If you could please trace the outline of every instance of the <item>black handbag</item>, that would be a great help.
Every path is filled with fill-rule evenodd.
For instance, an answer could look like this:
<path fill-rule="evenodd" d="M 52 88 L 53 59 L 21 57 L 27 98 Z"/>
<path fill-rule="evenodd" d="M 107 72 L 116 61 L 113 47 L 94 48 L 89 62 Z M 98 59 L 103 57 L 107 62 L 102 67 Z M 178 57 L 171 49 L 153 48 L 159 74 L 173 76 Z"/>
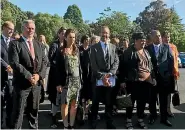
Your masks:
<path fill-rule="evenodd" d="M 180 104 L 180 99 L 178 87 L 177 81 L 176 80 L 177 91 L 176 89 L 172 97 L 172 102 L 173 106 L 179 106 Z"/>
<path fill-rule="evenodd" d="M 125 88 L 122 90 L 124 90 L 124 94 L 122 93 L 120 92 L 122 91 L 119 92 L 117 98 L 116 96 L 117 105 L 118 110 L 119 109 L 131 107 L 133 106 L 131 98 L 131 94 L 127 94 L 127 92 Z"/>

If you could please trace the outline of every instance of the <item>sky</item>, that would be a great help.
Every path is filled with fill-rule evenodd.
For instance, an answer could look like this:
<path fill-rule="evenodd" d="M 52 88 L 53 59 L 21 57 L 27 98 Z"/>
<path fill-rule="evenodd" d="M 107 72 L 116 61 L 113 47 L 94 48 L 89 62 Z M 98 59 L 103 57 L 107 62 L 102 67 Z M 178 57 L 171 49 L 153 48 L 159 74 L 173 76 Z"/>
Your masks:
<path fill-rule="evenodd" d="M 31 11 L 35 14 L 39 12 L 52 14 L 58 14 L 59 16 L 63 16 L 66 12 L 67 8 L 69 5 L 76 4 L 80 9 L 82 13 L 83 19 L 84 20 L 89 20 L 90 22 L 94 21 L 95 23 L 96 19 L 96 18 L 100 17 L 100 13 L 106 8 L 109 7 L 114 11 L 121 11 L 125 13 L 129 16 L 131 20 L 135 20 L 135 19 L 138 15 L 138 14 L 144 10 L 146 6 L 148 6 L 151 1 L 156 1 L 154 0 L 8 0 L 12 3 L 16 5 L 22 9 L 20 10 L 27 11 Z M 163 0 L 167 5 L 168 7 L 172 7 L 174 4 L 175 9 L 182 20 L 182 23 L 185 24 L 185 0 Z"/>

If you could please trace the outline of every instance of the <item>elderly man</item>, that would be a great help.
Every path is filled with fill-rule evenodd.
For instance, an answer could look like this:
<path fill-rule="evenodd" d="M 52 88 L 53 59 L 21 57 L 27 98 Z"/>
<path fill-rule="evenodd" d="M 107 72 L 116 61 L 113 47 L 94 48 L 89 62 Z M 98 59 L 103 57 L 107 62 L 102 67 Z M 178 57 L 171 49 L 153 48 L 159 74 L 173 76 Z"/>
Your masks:
<path fill-rule="evenodd" d="M 8 124 L 10 121 L 10 117 L 12 109 L 12 94 L 13 88 L 11 84 L 8 82 L 12 80 L 8 80 L 8 75 L 13 73 L 11 72 L 13 71 L 9 64 L 8 57 L 8 52 L 9 44 L 11 40 L 11 36 L 13 35 L 14 29 L 14 24 L 10 21 L 5 21 L 2 26 L 1 43 L 1 90 L 5 95 L 6 96 L 2 96 L 1 104 L 1 121 L 3 121 L 3 108 L 6 104 L 6 122 L 7 126 L 10 124 Z M 6 99 L 6 103 L 5 105 L 5 101 Z"/>
<path fill-rule="evenodd" d="M 42 45 L 37 42 L 39 41 L 34 40 L 35 26 L 35 24 L 33 20 L 27 20 L 23 22 L 22 27 L 22 34 L 23 34 L 20 39 L 12 41 L 9 48 L 9 62 L 14 71 L 13 72 L 14 80 L 13 78 L 14 91 L 15 91 L 13 108 L 12 117 L 12 128 L 15 129 L 21 129 L 22 126 L 24 109 L 27 99 L 28 95 L 31 94 L 33 95 L 32 101 L 28 104 L 32 104 L 32 108 L 29 109 L 28 116 L 29 114 L 28 119 L 30 127 L 36 129 L 38 128 L 38 113 L 40 98 L 41 84 L 41 80 L 45 78 L 46 68 L 47 62 Z"/>
<path fill-rule="evenodd" d="M 156 77 L 157 83 L 157 87 L 155 88 L 151 91 L 150 110 L 151 115 L 150 118 L 149 123 L 153 124 L 157 115 L 156 110 L 156 106 L 157 92 L 159 95 L 160 110 L 161 118 L 161 123 L 168 126 L 172 126 L 172 125 L 168 119 L 167 116 L 167 98 L 170 92 L 169 85 L 170 87 L 172 77 L 173 75 L 174 59 L 170 48 L 169 45 L 165 44 L 162 44 L 162 40 L 160 32 L 157 30 L 153 30 L 151 33 L 153 44 L 148 45 L 146 48 L 149 52 L 151 56 L 151 59 Z"/>

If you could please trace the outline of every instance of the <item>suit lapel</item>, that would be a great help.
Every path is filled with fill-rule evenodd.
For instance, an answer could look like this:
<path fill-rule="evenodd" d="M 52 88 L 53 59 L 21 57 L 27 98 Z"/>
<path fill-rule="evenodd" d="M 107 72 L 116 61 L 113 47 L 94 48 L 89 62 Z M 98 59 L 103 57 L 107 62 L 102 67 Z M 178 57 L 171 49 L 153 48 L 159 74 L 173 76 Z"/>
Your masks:
<path fill-rule="evenodd" d="M 35 59 L 38 59 L 38 43 L 34 40 L 33 39 L 33 44 L 35 56 Z"/>
<path fill-rule="evenodd" d="M 3 37 L 2 36 L 1 34 L 1 44 L 5 49 L 8 53 L 8 48 L 5 42 Z"/>
<path fill-rule="evenodd" d="M 108 45 L 109 58 L 109 64 L 111 60 L 111 54 L 113 54 L 112 51 L 112 46 L 110 42 Z"/>
<path fill-rule="evenodd" d="M 23 43 L 23 45 L 25 49 L 28 53 L 31 58 L 32 58 L 31 54 L 26 42 L 25 41 L 21 36 L 21 40 L 20 38 L 22 45 Z"/>
<path fill-rule="evenodd" d="M 104 56 L 105 58 L 104 53 L 104 52 L 101 45 L 101 42 L 99 42 L 97 46 L 98 51 L 100 54 L 100 56 L 103 55 L 103 59 L 105 59 Z"/>

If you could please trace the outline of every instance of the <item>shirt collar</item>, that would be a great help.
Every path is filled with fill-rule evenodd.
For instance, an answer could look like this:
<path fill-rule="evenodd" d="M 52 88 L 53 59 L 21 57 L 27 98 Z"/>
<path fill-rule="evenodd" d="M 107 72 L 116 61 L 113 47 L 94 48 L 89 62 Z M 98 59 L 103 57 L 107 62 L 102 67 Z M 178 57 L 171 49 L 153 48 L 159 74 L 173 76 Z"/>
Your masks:
<path fill-rule="evenodd" d="M 153 46 L 156 47 L 160 47 L 161 44 L 156 45 L 156 44 L 153 43 Z"/>
<path fill-rule="evenodd" d="M 22 37 L 26 43 L 27 41 L 28 43 L 28 39 L 26 37 L 22 36 Z M 33 40 L 32 39 L 32 41 L 33 41 Z"/>
<path fill-rule="evenodd" d="M 5 36 L 2 34 L 2 36 L 6 44 L 8 38 L 9 42 L 10 40 L 10 36 L 9 38 Z"/>

